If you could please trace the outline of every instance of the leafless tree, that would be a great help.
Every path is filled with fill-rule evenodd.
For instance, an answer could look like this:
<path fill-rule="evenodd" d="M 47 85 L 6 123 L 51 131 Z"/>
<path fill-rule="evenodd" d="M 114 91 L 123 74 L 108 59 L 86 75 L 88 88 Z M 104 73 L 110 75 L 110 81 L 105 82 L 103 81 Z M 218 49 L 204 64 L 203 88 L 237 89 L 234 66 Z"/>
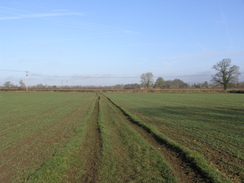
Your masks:
<path fill-rule="evenodd" d="M 25 84 L 22 79 L 21 81 L 20 79 L 19 84 L 21 88 L 25 88 Z"/>
<path fill-rule="evenodd" d="M 4 88 L 11 88 L 15 87 L 15 85 L 9 81 L 6 81 L 3 85 Z"/>
<path fill-rule="evenodd" d="M 147 88 L 148 88 L 153 85 L 153 73 L 149 72 L 145 73 L 144 72 L 141 76 L 141 84 Z"/>
<path fill-rule="evenodd" d="M 212 66 L 214 67 L 212 68 L 219 72 L 212 76 L 212 81 L 216 84 L 220 84 L 224 86 L 224 90 L 225 90 L 232 84 L 237 84 L 238 80 L 238 76 L 240 75 L 239 70 L 239 66 L 233 65 L 232 67 L 231 64 L 231 59 L 227 58 L 229 59 L 224 59 L 221 61 L 219 61 L 216 65 Z"/>

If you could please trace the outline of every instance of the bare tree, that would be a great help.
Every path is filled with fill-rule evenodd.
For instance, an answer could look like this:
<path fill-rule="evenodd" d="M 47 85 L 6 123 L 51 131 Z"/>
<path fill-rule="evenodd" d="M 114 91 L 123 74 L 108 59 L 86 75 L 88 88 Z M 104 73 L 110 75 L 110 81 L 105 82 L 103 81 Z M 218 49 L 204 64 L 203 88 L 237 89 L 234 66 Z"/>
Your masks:
<path fill-rule="evenodd" d="M 5 88 L 10 88 L 15 87 L 14 84 L 9 81 L 6 81 L 3 86 Z"/>
<path fill-rule="evenodd" d="M 141 86 L 139 85 L 141 84 L 133 83 L 132 84 L 128 84 L 124 85 L 124 89 L 140 89 Z"/>
<path fill-rule="evenodd" d="M 153 74 L 150 72 L 146 72 L 148 73 L 143 73 L 141 76 L 141 84 L 147 88 L 148 88 L 153 85 Z"/>
<path fill-rule="evenodd" d="M 25 84 L 22 79 L 21 81 L 20 79 L 19 84 L 21 88 L 25 88 Z"/>
<path fill-rule="evenodd" d="M 233 65 L 232 67 L 231 64 L 231 59 L 227 58 L 229 59 L 224 59 L 221 61 L 219 61 L 216 65 L 212 66 L 214 67 L 212 68 L 219 72 L 212 76 L 212 81 L 217 84 L 220 84 L 224 86 L 224 90 L 225 90 L 232 84 L 237 84 L 238 80 L 238 76 L 240 75 L 239 70 L 239 66 Z"/>
<path fill-rule="evenodd" d="M 209 86 L 207 81 L 205 81 L 202 85 L 203 88 L 208 88 Z"/>

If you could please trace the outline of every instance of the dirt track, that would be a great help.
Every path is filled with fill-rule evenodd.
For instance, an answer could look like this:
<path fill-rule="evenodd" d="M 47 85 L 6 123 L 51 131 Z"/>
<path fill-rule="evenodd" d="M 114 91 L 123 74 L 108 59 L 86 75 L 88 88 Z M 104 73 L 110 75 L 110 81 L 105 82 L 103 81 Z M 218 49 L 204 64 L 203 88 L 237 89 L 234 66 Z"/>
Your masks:
<path fill-rule="evenodd" d="M 88 122 L 88 127 L 86 135 L 83 143 L 82 146 L 84 150 L 80 155 L 81 156 L 86 155 L 86 160 L 85 167 L 84 172 L 85 170 L 85 174 L 80 177 L 79 182 L 82 182 L 86 183 L 91 182 L 96 182 L 96 176 L 99 168 L 101 155 L 102 155 L 102 141 L 100 131 L 98 124 L 99 108 L 99 99 L 98 99 L 95 105 L 95 106 L 94 110 Z"/>

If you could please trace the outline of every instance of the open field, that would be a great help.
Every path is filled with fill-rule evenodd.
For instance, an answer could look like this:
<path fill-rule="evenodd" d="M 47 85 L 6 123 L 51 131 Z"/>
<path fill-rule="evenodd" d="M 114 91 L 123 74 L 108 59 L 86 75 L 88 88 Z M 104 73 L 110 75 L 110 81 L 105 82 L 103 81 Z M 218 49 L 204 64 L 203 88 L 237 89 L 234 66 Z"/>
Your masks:
<path fill-rule="evenodd" d="M 243 177 L 244 157 L 244 134 L 244 94 L 203 94 L 181 93 L 108 93 L 104 94 L 88 93 L 66 93 L 38 92 L 28 93 L 0 92 L 0 182 L 240 182 L 244 181 Z"/>
<path fill-rule="evenodd" d="M 113 101 L 136 117 L 142 120 L 148 125 L 154 126 L 158 131 L 179 144 L 201 154 L 209 163 L 231 179 L 237 182 L 243 180 L 244 152 L 243 144 L 244 144 L 244 95 L 228 94 L 125 94 L 107 94 Z"/>

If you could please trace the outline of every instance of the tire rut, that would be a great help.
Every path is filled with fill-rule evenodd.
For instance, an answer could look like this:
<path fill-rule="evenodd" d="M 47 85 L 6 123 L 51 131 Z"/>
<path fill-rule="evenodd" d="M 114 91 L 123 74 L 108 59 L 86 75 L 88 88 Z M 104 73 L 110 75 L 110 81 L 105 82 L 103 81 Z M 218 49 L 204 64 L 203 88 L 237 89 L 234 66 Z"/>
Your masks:
<path fill-rule="evenodd" d="M 87 183 L 96 182 L 96 179 L 100 165 L 100 161 L 102 156 L 102 141 L 99 124 L 98 125 L 99 109 L 99 104 L 100 98 L 98 97 L 93 110 L 87 122 L 87 127 L 86 134 L 84 138 L 83 142 L 81 145 L 82 148 L 78 154 L 78 157 L 81 161 L 74 165 L 69 174 L 64 180 L 64 181 L 69 182 L 76 182 Z M 85 162 L 81 160 L 85 158 Z"/>
<path fill-rule="evenodd" d="M 136 131 L 150 144 L 159 152 L 163 155 L 165 159 L 171 166 L 173 171 L 173 175 L 177 178 L 179 182 L 191 183 L 202 182 L 211 182 L 211 180 L 203 175 L 199 172 L 188 162 L 184 159 L 184 156 L 175 150 L 167 144 L 161 140 L 156 137 L 145 129 L 137 124 L 132 120 L 114 103 L 108 97 L 104 96 L 107 100 L 109 102 L 118 110 L 121 117 L 124 118 L 127 123 Z"/>
<path fill-rule="evenodd" d="M 85 152 L 87 153 L 85 166 L 84 171 L 85 169 L 85 173 L 79 180 L 79 182 L 83 182 L 85 183 L 92 182 L 96 182 L 96 178 L 98 171 L 100 163 L 102 148 L 102 140 L 100 132 L 99 123 L 98 125 L 99 109 L 99 103 L 100 99 L 98 96 L 98 98 L 95 105 L 94 110 L 88 122 L 88 124 L 87 133 L 83 142 L 82 147 L 83 147 Z"/>

